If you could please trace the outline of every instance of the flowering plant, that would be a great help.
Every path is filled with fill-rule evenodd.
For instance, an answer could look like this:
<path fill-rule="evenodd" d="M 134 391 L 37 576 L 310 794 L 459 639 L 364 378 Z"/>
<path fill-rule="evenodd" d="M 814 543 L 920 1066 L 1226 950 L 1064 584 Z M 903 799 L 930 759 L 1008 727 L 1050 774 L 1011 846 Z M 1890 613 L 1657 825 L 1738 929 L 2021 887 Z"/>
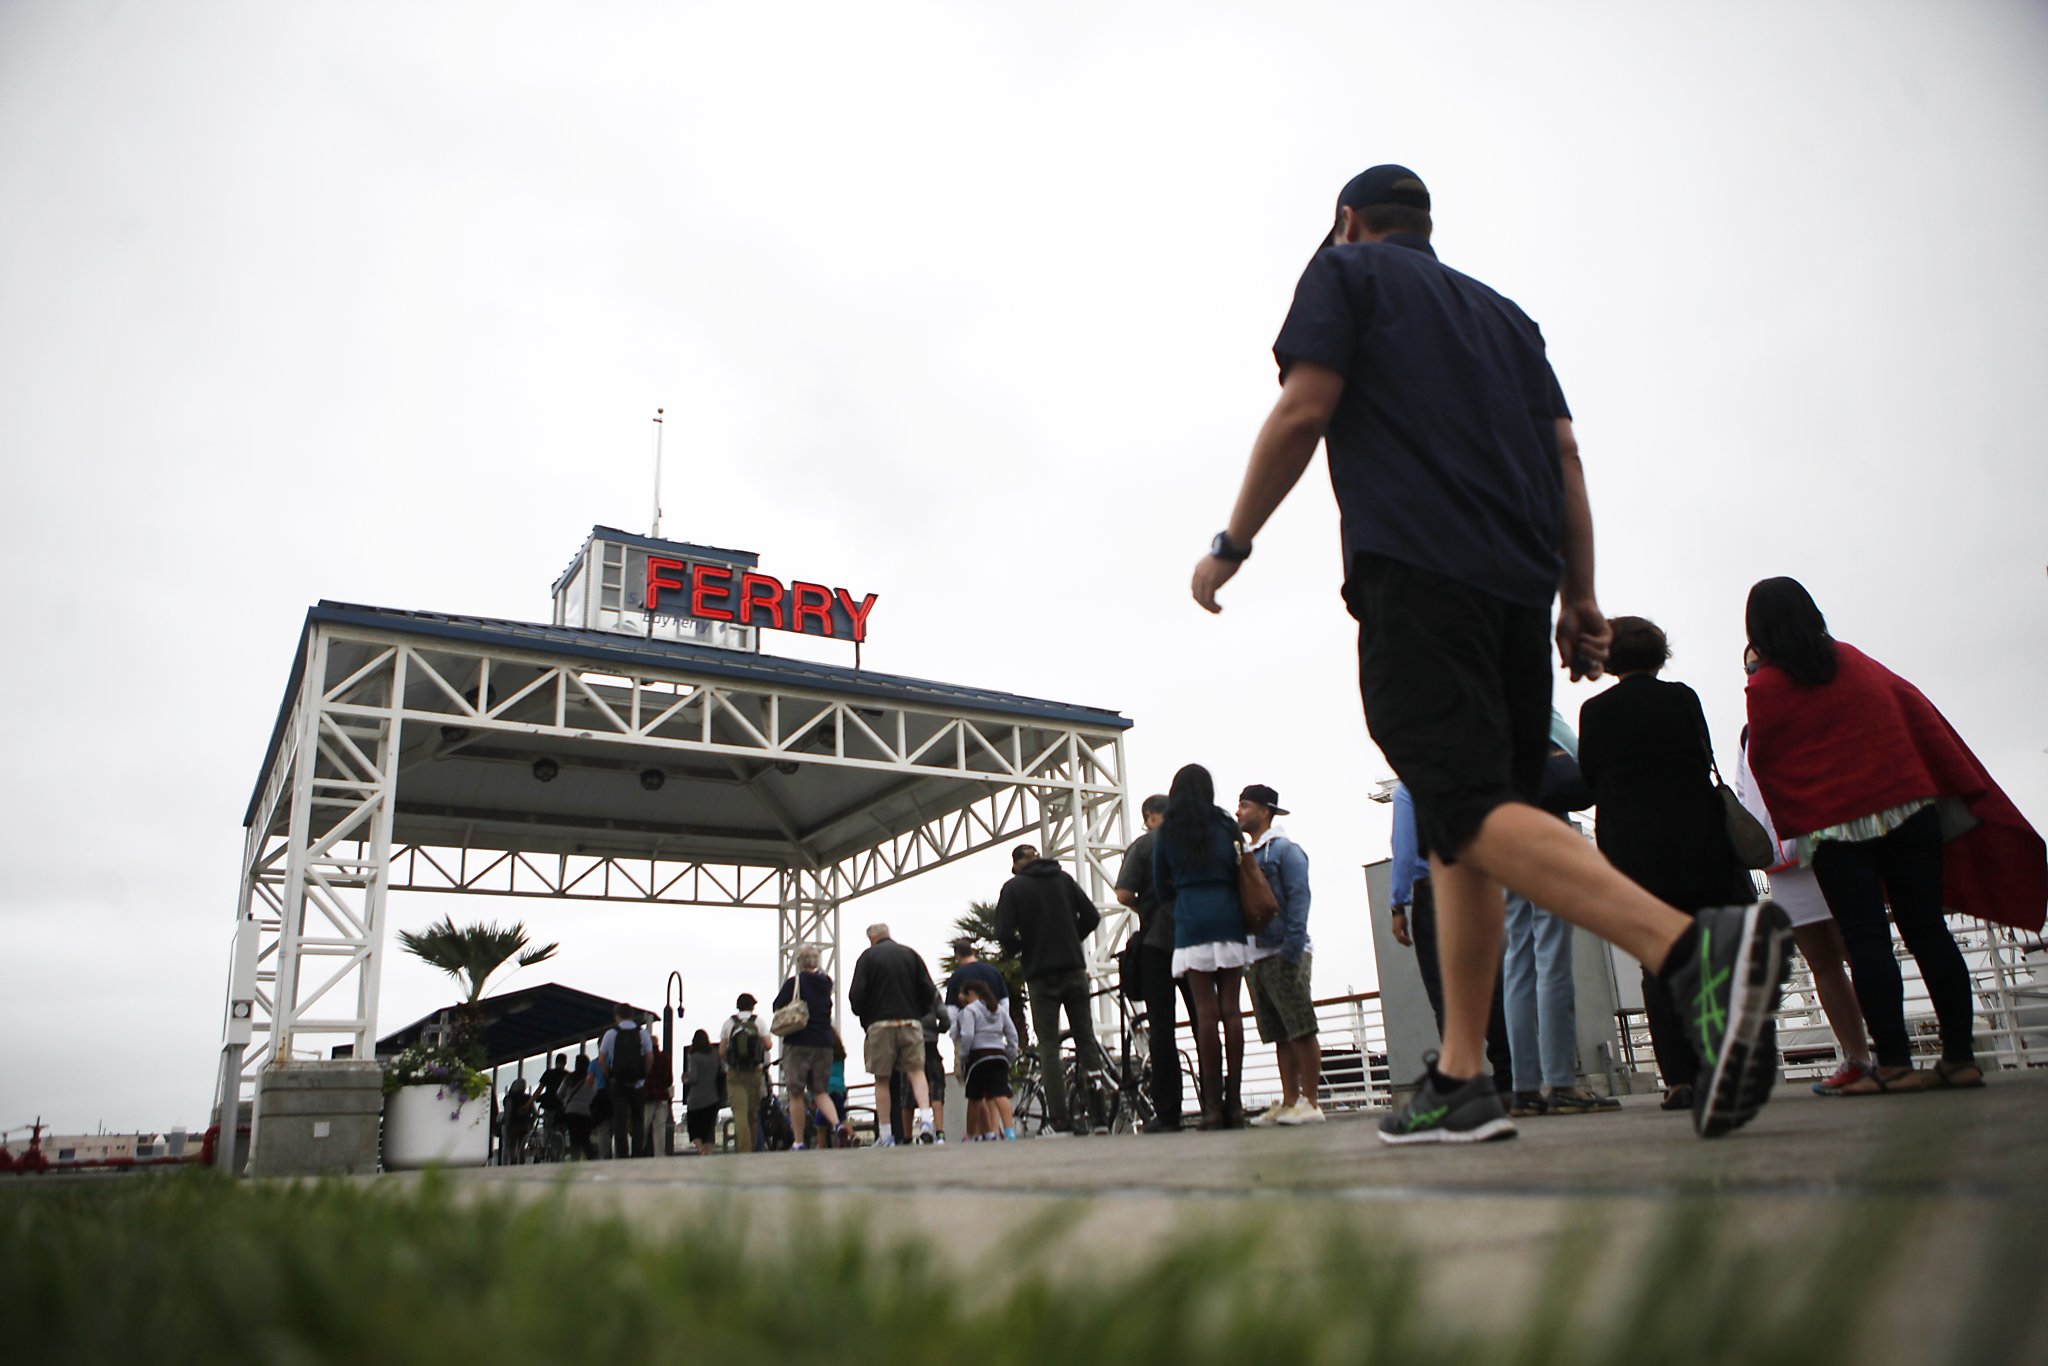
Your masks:
<path fill-rule="evenodd" d="M 483 1096 L 490 1088 L 490 1080 L 454 1049 L 446 1045 L 415 1044 L 385 1061 L 382 1083 L 383 1094 L 390 1096 L 403 1086 L 432 1084 L 439 1087 L 438 1099 L 470 1100 Z"/>

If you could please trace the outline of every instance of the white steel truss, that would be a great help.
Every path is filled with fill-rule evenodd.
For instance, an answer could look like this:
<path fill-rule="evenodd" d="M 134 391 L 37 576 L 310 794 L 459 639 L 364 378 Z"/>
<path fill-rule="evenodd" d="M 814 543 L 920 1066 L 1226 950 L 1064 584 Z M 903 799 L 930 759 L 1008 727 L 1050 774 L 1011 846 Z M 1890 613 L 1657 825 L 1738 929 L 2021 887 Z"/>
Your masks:
<path fill-rule="evenodd" d="M 687 660 L 594 666 L 536 646 L 450 639 L 330 622 L 308 622 L 297 687 L 250 815 L 237 920 L 257 924 L 250 1048 L 223 1065 L 222 1100 L 249 1096 L 257 1069 L 275 1061 L 320 1057 L 339 1044 L 363 1059 L 373 1055 L 386 900 L 393 889 L 775 910 L 782 975 L 800 946 L 817 945 L 836 976 L 843 903 L 978 852 L 1029 838 L 1067 865 L 1104 917 L 1090 947 L 1092 971 L 1106 976 L 1129 915 L 1113 898 L 1116 865 L 1129 837 L 1121 726 L 980 711 L 936 686 L 912 699 L 850 697 L 823 683 L 761 669 L 759 681 L 693 673 Z M 763 833 L 673 829 L 613 820 L 583 830 L 570 816 L 535 820 L 519 811 L 408 799 L 401 769 L 502 745 L 568 747 L 589 763 L 619 767 L 650 757 L 728 785 L 733 802 L 770 818 Z M 802 825 L 764 779 L 780 783 L 840 775 L 895 775 L 857 803 Z"/>

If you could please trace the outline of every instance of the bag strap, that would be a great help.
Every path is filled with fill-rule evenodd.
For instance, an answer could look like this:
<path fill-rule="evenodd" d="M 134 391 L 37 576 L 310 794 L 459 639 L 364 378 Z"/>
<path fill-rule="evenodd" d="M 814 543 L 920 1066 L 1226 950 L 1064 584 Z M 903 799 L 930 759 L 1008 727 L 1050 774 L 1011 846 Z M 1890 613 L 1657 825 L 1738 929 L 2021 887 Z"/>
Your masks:
<path fill-rule="evenodd" d="M 1727 785 L 1720 773 L 1708 729 L 1702 716 L 1699 727 L 1699 734 L 1709 761 L 1710 772 L 1715 781 L 1717 787 L 1723 787 Z"/>

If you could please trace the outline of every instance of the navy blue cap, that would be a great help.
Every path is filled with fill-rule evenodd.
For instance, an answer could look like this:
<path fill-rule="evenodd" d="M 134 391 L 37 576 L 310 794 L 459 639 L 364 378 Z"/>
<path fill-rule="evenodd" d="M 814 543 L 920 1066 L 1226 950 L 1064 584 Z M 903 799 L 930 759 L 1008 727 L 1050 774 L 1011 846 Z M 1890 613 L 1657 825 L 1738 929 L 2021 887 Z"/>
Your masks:
<path fill-rule="evenodd" d="M 1432 205 L 1427 187 L 1415 172 L 1396 163 L 1372 166 L 1351 179 L 1340 192 L 1333 215 L 1333 226 L 1322 246 L 1332 245 L 1342 209 L 1347 207 L 1358 210 L 1381 204 L 1398 204 L 1428 212 Z"/>
<path fill-rule="evenodd" d="M 1253 784 L 1245 787 L 1240 794 L 1240 801 L 1249 801 L 1268 807 L 1275 816 L 1291 814 L 1288 810 L 1279 805 L 1277 793 L 1273 787 L 1263 784 Z"/>

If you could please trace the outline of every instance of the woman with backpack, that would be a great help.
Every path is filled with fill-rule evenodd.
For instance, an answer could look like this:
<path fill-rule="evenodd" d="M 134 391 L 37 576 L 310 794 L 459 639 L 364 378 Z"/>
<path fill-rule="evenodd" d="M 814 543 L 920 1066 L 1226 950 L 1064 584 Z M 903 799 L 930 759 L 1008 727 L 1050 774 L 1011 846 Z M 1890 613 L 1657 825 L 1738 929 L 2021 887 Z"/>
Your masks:
<path fill-rule="evenodd" d="M 1192 763 L 1178 770 L 1169 789 L 1167 812 L 1157 832 L 1153 852 L 1155 889 L 1160 899 L 1174 905 L 1175 942 L 1172 975 L 1187 978 L 1193 1003 L 1203 1109 L 1196 1127 L 1206 1130 L 1242 1127 L 1240 1095 L 1244 1038 L 1240 1001 L 1244 970 L 1251 958 L 1238 890 L 1239 832 L 1235 821 L 1216 805 L 1213 780 L 1207 769 Z"/>

